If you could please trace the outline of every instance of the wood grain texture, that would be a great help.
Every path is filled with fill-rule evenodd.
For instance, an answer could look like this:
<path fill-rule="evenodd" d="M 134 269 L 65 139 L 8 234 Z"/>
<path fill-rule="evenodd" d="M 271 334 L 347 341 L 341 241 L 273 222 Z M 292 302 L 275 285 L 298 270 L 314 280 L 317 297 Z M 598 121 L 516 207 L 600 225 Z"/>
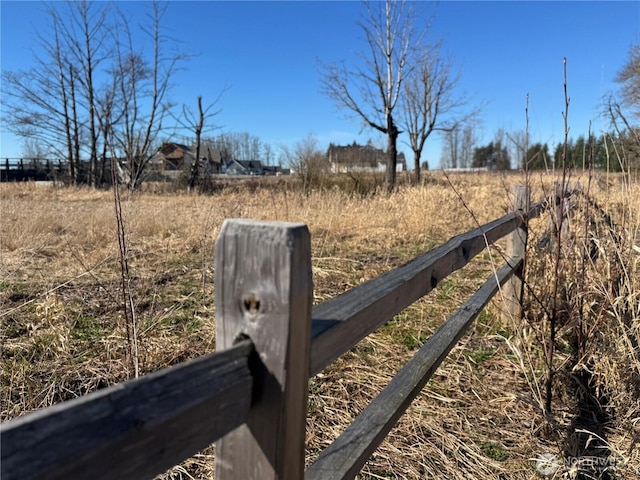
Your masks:
<path fill-rule="evenodd" d="M 390 320 L 397 314 L 417 300 L 428 293 L 452 272 L 461 268 L 490 244 L 512 232 L 522 224 L 523 215 L 510 213 L 480 227 L 454 237 L 443 245 L 418 256 L 404 265 L 367 282 L 317 306 L 313 310 L 310 376 L 314 376 L 365 337 Z M 533 206 L 529 212 L 530 217 L 536 216 L 545 208 L 544 201 Z"/>
<path fill-rule="evenodd" d="M 252 389 L 252 380 L 248 359 L 254 347 L 246 341 L 227 351 L 212 354 L 39 411 L 1 425 L 1 479 L 6 480 L 53 479 L 137 479 L 152 478 L 206 447 L 247 420 Z"/>
<path fill-rule="evenodd" d="M 248 422 L 216 443 L 216 479 L 264 480 L 269 479 L 292 480 L 302 478 L 304 470 L 304 454 L 309 362 L 312 291 L 310 236 L 306 225 L 276 222 L 261 222 L 235 219 L 225 221 L 216 245 L 216 309 L 217 349 L 229 348 L 238 338 L 249 337 L 255 346 L 257 359 L 254 368 L 256 388 Z"/>
<path fill-rule="evenodd" d="M 305 476 L 305 480 L 337 480 L 354 478 L 371 455 L 424 386 L 453 347 L 467 330 L 484 307 L 498 290 L 498 285 L 502 285 L 513 273 L 512 267 L 507 263 L 487 280 L 479 290 L 437 330 L 372 402 L 367 406 L 350 426 L 328 447 L 320 455 L 308 469 Z M 521 260 L 516 263 L 516 268 L 521 264 Z"/>

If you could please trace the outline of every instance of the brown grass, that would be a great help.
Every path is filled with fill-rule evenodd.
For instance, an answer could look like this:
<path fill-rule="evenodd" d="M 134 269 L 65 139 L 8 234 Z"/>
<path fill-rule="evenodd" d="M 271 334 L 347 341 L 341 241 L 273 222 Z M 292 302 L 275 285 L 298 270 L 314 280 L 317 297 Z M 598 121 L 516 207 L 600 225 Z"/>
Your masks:
<path fill-rule="evenodd" d="M 445 177 L 432 172 L 422 187 L 402 187 L 392 195 L 351 195 L 336 187 L 303 195 L 281 178 L 253 182 L 244 186 L 229 186 L 210 195 L 163 193 L 161 185 L 123 199 L 124 220 L 131 252 L 130 264 L 140 335 L 141 373 L 147 373 L 215 349 L 213 255 L 215 241 L 224 218 L 237 217 L 305 222 L 311 231 L 316 304 L 396 266 L 470 228 L 500 216 L 508 210 L 507 188 L 523 180 L 518 176 L 458 174 L 449 179 L 473 214 L 469 212 Z M 1 419 L 6 420 L 130 378 L 132 373 L 126 359 L 126 332 L 120 308 L 118 252 L 112 193 L 82 189 L 40 189 L 31 184 L 0 186 L 2 232 L 0 239 L 0 316 L 2 323 Z M 568 442 L 576 441 L 575 421 L 582 403 L 570 381 L 557 384 L 556 414 L 551 422 L 542 416 L 537 388 L 544 376 L 544 364 L 537 332 L 540 307 L 529 297 L 530 309 L 522 336 L 513 336 L 516 325 L 502 323 L 499 298 L 483 313 L 470 334 L 464 337 L 361 473 L 361 478 L 536 478 L 534 459 L 542 453 L 566 454 Z M 631 248 L 640 244 L 640 191 L 637 183 L 625 183 L 613 176 L 609 182 L 593 180 L 591 194 L 618 225 L 624 244 L 600 243 L 603 254 L 590 265 L 576 294 L 567 287 L 566 304 L 587 298 L 591 338 L 586 355 L 571 364 L 570 321 L 563 332 L 558 367 L 564 361 L 578 370 L 590 368 L 593 390 L 605 392 L 609 411 L 596 433 L 603 437 L 619 464 L 616 478 L 630 478 L 640 473 L 640 456 L 634 448 L 640 429 L 640 353 L 637 347 L 640 324 L 638 305 L 640 255 Z M 490 253 L 482 253 L 471 265 L 442 282 L 432 294 L 417 302 L 310 381 L 307 452 L 309 462 L 347 426 L 421 344 L 491 273 Z M 210 478 L 213 467 L 212 448 L 164 474 L 165 478 Z M 531 262 L 528 280 L 536 294 L 543 295 L 548 276 L 544 264 Z M 532 197 L 537 200 L 550 190 L 551 176 L 533 176 Z M 567 256 L 573 264 L 564 277 L 569 288 L 582 271 L 581 256 Z M 531 250 L 543 235 L 546 223 L 542 220 L 531 224 Z M 622 278 L 623 289 L 611 290 L 614 278 Z M 500 265 L 501 243 L 491 253 Z M 622 277 L 606 270 L 625 266 Z M 586 221 L 575 216 L 576 233 Z M 581 251 L 580 232 L 573 244 Z M 571 478 L 566 468 L 558 473 Z"/>

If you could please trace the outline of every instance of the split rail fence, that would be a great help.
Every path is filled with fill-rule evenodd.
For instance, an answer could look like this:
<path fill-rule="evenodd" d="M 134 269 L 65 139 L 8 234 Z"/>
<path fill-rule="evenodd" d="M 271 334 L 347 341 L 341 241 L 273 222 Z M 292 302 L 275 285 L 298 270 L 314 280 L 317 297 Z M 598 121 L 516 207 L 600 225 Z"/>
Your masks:
<path fill-rule="evenodd" d="M 215 478 L 219 480 L 244 479 L 353 479 L 488 302 L 501 289 L 512 311 L 517 314 L 521 292 L 521 274 L 527 234 L 527 221 L 541 214 L 550 203 L 546 200 L 531 206 L 527 187 L 512 187 L 513 209 L 509 214 L 460 235 L 393 270 L 313 307 L 310 235 L 306 225 L 233 219 L 225 221 L 216 244 L 215 261 L 216 352 L 1 424 L 1 479 L 151 479 L 215 442 Z M 305 470 L 305 432 L 308 380 L 408 306 L 430 292 L 453 271 L 460 269 L 487 247 L 507 235 L 506 261 L 426 342 L 344 432 Z"/>

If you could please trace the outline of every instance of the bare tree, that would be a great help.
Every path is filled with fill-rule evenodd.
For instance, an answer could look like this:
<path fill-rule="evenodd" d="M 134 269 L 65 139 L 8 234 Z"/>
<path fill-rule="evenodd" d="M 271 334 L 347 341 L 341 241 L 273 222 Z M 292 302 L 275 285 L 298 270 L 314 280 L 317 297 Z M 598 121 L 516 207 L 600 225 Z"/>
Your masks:
<path fill-rule="evenodd" d="M 262 146 L 262 158 L 264 162 L 265 165 L 271 165 L 274 160 L 274 154 L 271 145 L 265 142 Z"/>
<path fill-rule="evenodd" d="M 25 71 L 2 71 L 3 89 L 2 103 L 6 106 L 9 130 L 23 138 L 34 138 L 58 156 L 67 160 L 69 177 L 75 182 L 79 180 L 95 185 L 105 181 L 108 143 L 113 141 L 113 149 L 119 159 L 118 169 L 121 177 L 132 188 L 139 186 L 144 170 L 153 154 L 156 138 L 161 130 L 164 117 L 170 107 L 167 96 L 172 76 L 185 56 L 178 53 L 168 54 L 165 47 L 167 38 L 162 35 L 160 23 L 164 10 L 154 3 L 148 27 L 145 31 L 153 40 L 153 54 L 148 57 L 134 45 L 128 19 L 120 12 L 120 24 L 111 25 L 113 10 L 109 4 L 103 6 L 84 0 L 66 3 L 67 12 L 54 3 L 48 10 L 51 19 L 50 30 L 38 35 L 43 54 L 35 59 L 35 66 Z M 104 84 L 97 84 L 99 68 L 109 60 L 114 64 L 106 74 Z M 88 158 L 88 169 L 81 160 L 81 156 Z M 101 169 L 98 168 L 98 159 L 102 159 Z"/>
<path fill-rule="evenodd" d="M 473 160 L 473 152 L 478 140 L 476 136 L 476 121 L 475 114 L 471 114 L 467 117 L 463 117 L 464 122 L 460 121 L 455 122 L 448 128 L 443 127 L 438 130 L 442 138 L 442 146 L 440 162 L 442 168 L 449 168 L 454 169 L 471 167 Z"/>
<path fill-rule="evenodd" d="M 197 96 L 198 113 L 197 122 L 194 126 L 196 148 L 190 175 L 189 186 L 190 192 L 194 187 L 199 176 L 200 158 L 201 136 L 205 120 L 205 113 L 202 106 L 202 96 Z"/>
<path fill-rule="evenodd" d="M 239 160 L 256 160 L 260 158 L 262 147 L 262 142 L 259 137 L 252 135 L 247 132 L 241 132 L 239 133 L 230 133 L 228 135 L 233 145 L 233 149 L 235 153 L 235 158 Z"/>
<path fill-rule="evenodd" d="M 635 115 L 640 117 L 640 42 L 629 49 L 629 57 L 626 63 L 618 73 L 615 80 L 621 85 L 621 94 L 623 103 L 627 105 Z"/>
<path fill-rule="evenodd" d="M 213 110 L 220 99 L 222 92 L 214 101 L 205 108 L 202 107 L 202 95 L 197 96 L 197 107 L 198 111 L 196 115 L 188 106 L 183 105 L 181 117 L 174 117 L 179 125 L 190 133 L 193 132 L 195 136 L 195 153 L 194 160 L 191 166 L 191 171 L 189 177 L 189 191 L 194 188 L 200 176 L 201 140 L 203 133 L 211 132 L 220 127 L 215 125 L 209 124 L 209 120 L 219 114 L 221 110 Z"/>
<path fill-rule="evenodd" d="M 414 179 L 416 183 L 420 182 L 420 176 L 421 158 L 425 142 L 434 131 L 451 131 L 454 125 L 465 122 L 477 113 L 477 110 L 464 114 L 460 110 L 467 103 L 467 99 L 462 95 L 456 96 L 455 91 L 460 75 L 454 72 L 451 60 L 443 58 L 441 54 L 441 43 L 437 42 L 434 46 L 424 46 L 418 60 L 417 67 L 413 70 L 404 85 L 404 96 L 401 102 L 402 117 L 403 119 L 402 128 L 408 133 L 410 146 L 414 155 Z M 472 129 L 468 127 L 463 130 L 463 138 L 467 138 L 468 149 L 461 152 L 465 162 L 470 158 Z M 451 141 L 456 135 L 452 134 L 447 138 Z"/>
<path fill-rule="evenodd" d="M 442 168 L 450 168 L 455 169 L 459 167 L 459 161 L 461 146 L 461 128 L 457 125 L 455 125 L 450 128 L 442 131 L 442 148 L 440 164 Z"/>
<path fill-rule="evenodd" d="M 508 133 L 501 130 L 509 141 L 510 156 L 515 161 L 515 167 L 524 171 L 527 168 L 526 155 L 529 148 L 529 140 L 527 130 L 520 130 Z"/>
<path fill-rule="evenodd" d="M 54 38 L 53 48 L 49 48 L 48 53 L 53 60 L 59 74 L 58 78 L 59 82 L 58 84 L 62 109 L 59 111 L 63 121 L 65 143 L 67 147 L 68 172 L 73 184 L 77 182 L 77 175 L 80 159 L 80 134 L 75 97 L 75 82 L 74 67 L 71 62 L 63 58 L 60 46 L 60 38 L 58 26 L 59 18 L 54 10 L 50 8 L 50 14 L 52 18 Z M 70 110 L 72 114 L 70 117 Z"/>
<path fill-rule="evenodd" d="M 633 167 L 637 168 L 640 167 L 640 128 L 632 126 L 629 116 L 625 113 L 621 104 L 611 94 L 607 101 L 605 114 L 609 121 L 612 131 L 609 135 L 609 140 L 616 149 L 616 157 L 619 163 L 615 168 L 629 173 Z"/>
<path fill-rule="evenodd" d="M 467 168 L 471 167 L 473 160 L 473 154 L 474 150 L 477 140 L 474 129 L 471 125 L 468 125 L 463 128 L 462 133 L 462 138 L 460 152 L 460 166 L 463 168 Z"/>
<path fill-rule="evenodd" d="M 311 133 L 297 143 L 292 150 L 285 146 L 281 147 L 281 154 L 286 163 L 288 163 L 293 172 L 301 178 L 304 192 L 308 194 L 314 186 L 320 185 L 323 175 L 327 174 L 329 170 L 329 163 L 327 157 L 318 149 L 316 137 Z"/>
<path fill-rule="evenodd" d="M 207 142 L 211 147 L 223 152 L 223 156 L 237 160 L 263 160 L 266 162 L 273 160 L 273 153 L 270 145 L 266 144 L 258 137 L 246 132 L 229 132 L 216 136 L 218 137 L 208 139 Z"/>
<path fill-rule="evenodd" d="M 609 120 L 612 131 L 610 135 L 612 146 L 617 147 L 616 157 L 619 159 L 621 171 L 630 171 L 632 167 L 638 168 L 640 164 L 640 128 L 633 124 L 633 118 L 640 119 L 640 42 L 630 48 L 628 60 L 618 73 L 615 80 L 620 84 L 620 99 L 613 94 L 609 94 L 604 106 L 604 116 Z"/>
<path fill-rule="evenodd" d="M 171 79 L 187 56 L 181 52 L 167 53 L 164 46 L 170 39 L 163 34 L 161 20 L 166 9 L 154 2 L 149 17 L 149 24 L 142 29 L 152 41 L 153 50 L 148 60 L 136 47 L 133 40 L 128 18 L 121 12 L 117 29 L 124 37 L 124 42 L 117 36 L 115 40 L 114 66 L 111 73 L 115 76 L 116 92 L 114 103 L 120 107 L 119 111 L 111 110 L 113 118 L 108 121 L 111 136 L 118 152 L 123 157 L 117 161 L 120 179 L 131 189 L 137 189 L 141 184 L 150 160 L 157 151 L 157 140 L 163 128 L 163 122 L 173 105 L 168 100 L 168 92 L 171 86 Z"/>
<path fill-rule="evenodd" d="M 70 68 L 70 78 L 77 78 L 77 83 L 81 88 L 81 93 L 86 116 L 87 143 L 89 158 L 88 182 L 92 187 L 97 185 L 97 163 L 100 131 L 98 124 L 98 113 L 96 107 L 96 101 L 97 89 L 95 83 L 96 68 L 110 55 L 106 43 L 108 29 L 107 25 L 108 7 L 102 7 L 97 11 L 94 3 L 84 0 L 79 2 L 70 3 L 70 16 L 68 22 L 61 24 L 64 29 L 63 35 L 72 61 Z M 73 98 L 72 107 L 75 108 L 79 105 L 73 89 Z M 73 124 L 77 126 L 77 115 Z M 72 89 L 76 82 L 71 82 Z"/>
<path fill-rule="evenodd" d="M 39 142 L 35 139 L 25 138 L 22 143 L 22 158 L 25 159 L 39 160 L 43 160 L 47 159 L 47 152 Z"/>
<path fill-rule="evenodd" d="M 34 58 L 34 66 L 24 71 L 2 71 L 3 91 L 2 102 L 8 113 L 5 120 L 8 129 L 20 137 L 37 141 L 53 154 L 67 161 L 69 178 L 76 183 L 80 158 L 81 144 L 84 134 L 82 126 L 86 123 L 81 115 L 85 108 L 79 104 L 79 97 L 76 93 L 81 87 L 75 64 L 75 58 L 69 48 L 68 36 L 70 27 L 66 26 L 57 10 L 51 7 L 48 11 L 51 21 L 49 29 L 38 34 L 39 43 L 43 54 Z M 69 4 L 70 9 L 75 8 Z"/>
<path fill-rule="evenodd" d="M 362 66 L 358 68 L 348 69 L 342 64 L 323 65 L 322 90 L 328 96 L 341 108 L 348 110 L 368 126 L 385 134 L 387 138 L 387 154 L 386 183 L 387 191 L 391 192 L 395 185 L 397 157 L 397 138 L 400 133 L 395 120 L 394 112 L 402 92 L 403 82 L 413 66 L 416 49 L 422 39 L 414 33 L 415 12 L 412 5 L 402 1 L 386 0 L 382 2 L 366 2 L 366 18 L 361 25 L 369 51 L 360 55 Z"/>
<path fill-rule="evenodd" d="M 114 166 L 112 165 L 113 157 L 112 152 L 115 142 L 113 138 L 113 133 L 112 124 L 118 123 L 119 119 L 114 112 L 118 111 L 122 117 L 122 111 L 116 108 L 117 86 L 117 81 L 116 77 L 112 75 L 110 79 L 110 84 L 105 84 L 98 95 L 96 95 L 96 109 L 99 128 L 102 139 L 102 151 L 99 156 L 100 160 L 100 169 L 98 173 L 98 183 L 102 184 L 108 181 L 113 181 L 113 175 L 110 179 L 107 175 L 107 167 L 110 172 Z"/>
<path fill-rule="evenodd" d="M 53 41 L 41 36 L 41 43 L 47 46 L 46 51 L 50 61 L 52 60 L 58 71 L 58 88 L 64 108 L 62 112 L 68 148 L 71 148 L 69 170 L 72 177 L 77 180 L 81 165 L 80 158 L 81 152 L 89 156 L 89 167 L 83 180 L 93 186 L 97 185 L 97 164 L 99 145 L 98 113 L 96 109 L 96 100 L 97 90 L 95 78 L 98 67 L 109 57 L 108 35 L 109 27 L 107 22 L 110 11 L 109 5 L 97 7 L 95 3 L 84 0 L 76 2 L 68 2 L 66 16 L 61 16 L 60 12 L 52 7 L 48 10 L 52 19 Z M 50 94 L 45 97 L 47 102 L 54 102 Z"/>

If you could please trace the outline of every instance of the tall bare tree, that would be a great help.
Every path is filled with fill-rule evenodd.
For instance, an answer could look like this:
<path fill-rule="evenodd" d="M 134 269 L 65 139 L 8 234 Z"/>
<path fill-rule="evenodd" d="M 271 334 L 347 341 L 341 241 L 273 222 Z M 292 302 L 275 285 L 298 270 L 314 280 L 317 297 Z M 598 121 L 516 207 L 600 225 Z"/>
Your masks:
<path fill-rule="evenodd" d="M 270 145 L 266 143 L 258 137 L 247 132 L 228 132 L 219 135 L 214 138 L 209 138 L 206 143 L 212 148 L 216 149 L 222 152 L 227 159 L 244 160 L 261 160 L 267 164 L 274 159 L 274 155 Z"/>
<path fill-rule="evenodd" d="M 463 168 L 470 168 L 473 161 L 473 151 L 477 142 L 477 136 L 476 138 L 474 127 L 471 125 L 466 125 L 462 131 L 462 139 L 460 153 L 460 166 Z"/>
<path fill-rule="evenodd" d="M 70 76 L 77 78 L 84 107 L 86 114 L 87 146 L 89 157 L 88 183 L 92 186 L 97 186 L 97 165 L 100 133 L 98 125 L 98 113 L 96 107 L 96 97 L 97 93 L 96 80 L 96 72 L 100 64 L 108 58 L 110 53 L 106 44 L 108 28 L 107 23 L 109 12 L 108 6 L 97 9 L 95 3 L 84 0 L 78 2 L 70 3 L 70 14 L 68 22 L 62 24 L 64 30 L 63 34 L 73 65 L 70 70 Z M 75 100 L 72 104 L 74 108 L 79 105 Z M 72 86 L 76 84 L 72 82 Z"/>
<path fill-rule="evenodd" d="M 461 129 L 457 124 L 448 129 L 441 131 L 442 141 L 442 147 L 440 163 L 442 168 L 450 168 L 455 169 L 459 167 L 461 144 L 462 140 Z"/>
<path fill-rule="evenodd" d="M 7 110 L 6 123 L 8 129 L 20 137 L 37 141 L 54 155 L 67 161 L 69 178 L 75 183 L 78 177 L 78 170 L 80 159 L 81 143 L 85 135 L 83 129 L 85 107 L 79 103 L 80 97 L 76 92 L 81 88 L 74 55 L 70 49 L 68 36 L 71 27 L 66 25 L 58 10 L 52 7 L 47 10 L 51 22 L 49 28 L 37 34 L 41 54 L 35 55 L 33 66 L 25 71 L 2 71 L 3 91 L 2 102 Z M 67 20 L 72 16 L 75 4 L 68 4 L 70 11 Z"/>
<path fill-rule="evenodd" d="M 274 160 L 274 154 L 271 145 L 265 142 L 262 146 L 262 158 L 265 165 L 271 165 Z"/>
<path fill-rule="evenodd" d="M 613 166 L 614 169 L 629 172 L 634 168 L 636 169 L 640 168 L 640 128 L 632 124 L 631 116 L 625 110 L 619 101 L 612 95 L 610 95 L 605 106 L 607 110 L 603 113 L 608 119 L 612 130 L 608 135 L 608 140 L 616 150 L 616 158 L 619 164 Z"/>
<path fill-rule="evenodd" d="M 83 180 L 93 186 L 97 184 L 97 164 L 99 145 L 98 113 L 96 109 L 96 73 L 99 67 L 110 55 L 108 40 L 110 5 L 98 6 L 94 3 L 83 0 L 66 4 L 67 11 L 62 14 L 61 10 L 50 7 L 49 12 L 52 19 L 53 41 L 41 36 L 41 42 L 49 59 L 58 70 L 57 80 L 62 102 L 66 109 L 62 113 L 67 142 L 73 152 L 70 156 L 70 174 L 76 181 L 81 169 L 80 157 L 81 152 L 89 156 L 89 169 L 83 169 Z M 53 102 L 51 95 L 47 95 L 44 101 Z"/>
<path fill-rule="evenodd" d="M 395 117 L 395 110 L 402 92 L 403 84 L 414 63 L 416 52 L 421 40 L 421 35 L 416 35 L 414 28 L 416 17 L 414 5 L 403 1 L 386 0 L 382 2 L 366 2 L 366 17 L 360 25 L 364 34 L 368 49 L 360 54 L 361 66 L 350 69 L 342 64 L 335 63 L 324 65 L 321 80 L 323 92 L 333 100 L 339 108 L 348 110 L 368 126 L 385 134 L 387 138 L 387 154 L 386 183 L 387 191 L 391 192 L 395 186 L 397 158 L 397 139 L 400 133 Z"/>
<path fill-rule="evenodd" d="M 631 171 L 632 167 L 640 168 L 640 130 L 634 120 L 640 119 L 640 42 L 630 47 L 628 58 L 622 69 L 618 72 L 615 79 L 620 85 L 619 96 L 610 92 L 604 102 L 603 116 L 609 120 L 612 131 L 608 135 L 609 141 L 616 149 L 616 156 L 621 164 L 613 166 L 624 171 Z"/>
<path fill-rule="evenodd" d="M 73 183 L 77 183 L 77 173 L 80 160 L 80 138 L 79 125 L 77 117 L 77 110 L 75 102 L 75 82 L 74 67 L 71 62 L 63 58 L 60 42 L 59 27 L 58 29 L 59 18 L 56 12 L 52 9 L 50 9 L 53 27 L 53 43 L 49 43 L 48 53 L 53 60 L 58 73 L 58 86 L 60 95 L 61 107 L 59 116 L 63 120 L 62 124 L 64 129 L 64 144 L 67 148 L 68 173 Z M 73 114 L 70 116 L 70 110 Z"/>
<path fill-rule="evenodd" d="M 450 128 L 439 128 L 442 140 L 442 146 L 440 162 L 442 168 L 449 168 L 454 169 L 471 167 L 473 159 L 473 151 L 477 143 L 476 128 L 477 125 L 475 115 L 470 118 L 466 118 L 464 122 L 456 122 L 452 124 Z"/>
<path fill-rule="evenodd" d="M 73 182 L 84 181 L 94 186 L 105 180 L 107 151 L 112 149 L 121 161 L 118 166 L 122 178 L 132 188 L 139 187 L 144 170 L 154 153 L 156 138 L 163 127 L 163 120 L 170 106 L 167 96 L 172 76 L 186 56 L 179 53 L 169 54 L 166 47 L 168 39 L 161 31 L 161 20 L 164 9 L 154 2 L 145 33 L 152 38 L 153 51 L 150 55 L 141 50 L 133 40 L 129 18 L 120 12 L 118 23 L 114 17 L 117 12 L 111 5 L 82 0 L 49 6 L 50 29 L 38 35 L 41 55 L 35 57 L 34 66 L 24 71 L 2 71 L 3 91 L 2 102 L 7 110 L 7 128 L 20 137 L 36 139 L 54 154 L 67 161 L 69 176 Z M 110 70 L 103 68 L 108 62 L 112 64 Z M 101 169 L 97 163 L 102 158 Z M 90 161 L 81 161 L 81 156 Z"/>
<path fill-rule="evenodd" d="M 509 141 L 508 143 L 510 152 L 510 157 L 514 160 L 515 164 L 514 167 L 525 171 L 527 167 L 526 157 L 527 158 L 526 154 L 529 149 L 529 136 L 527 130 L 519 130 L 508 133 L 501 129 L 500 130 Z"/>
<path fill-rule="evenodd" d="M 116 150 L 124 157 L 119 162 L 120 181 L 126 182 L 130 189 L 137 189 L 141 184 L 150 160 L 157 151 L 157 140 L 163 128 L 163 121 L 173 106 L 167 98 L 173 76 L 187 56 L 181 52 L 166 53 L 166 45 L 169 39 L 163 32 L 161 20 L 166 9 L 154 1 L 144 32 L 152 40 L 153 52 L 148 60 L 135 46 L 128 18 L 121 12 L 118 27 L 125 40 L 116 37 L 115 50 L 115 66 L 113 70 L 116 80 L 116 103 L 121 107 L 119 112 L 112 112 L 116 121 L 110 121 L 111 133 L 116 145 Z"/>
<path fill-rule="evenodd" d="M 39 160 L 43 160 L 47 159 L 47 151 L 42 147 L 44 146 L 34 139 L 25 138 L 22 143 L 21 155 L 23 159 Z"/>
<path fill-rule="evenodd" d="M 632 46 L 629 51 L 629 57 L 623 67 L 618 73 L 615 80 L 621 85 L 621 95 L 624 104 L 630 108 L 634 115 L 640 117 L 640 43 Z"/>
<path fill-rule="evenodd" d="M 417 184 L 420 180 L 421 158 L 425 142 L 434 131 L 450 131 L 454 125 L 462 123 L 477 114 L 477 110 L 462 114 L 461 108 L 467 103 L 467 99 L 462 95 L 455 95 L 455 89 L 460 77 L 459 73 L 454 72 L 452 61 L 443 57 L 441 53 L 441 41 L 434 45 L 423 47 L 420 55 L 417 59 L 417 66 L 407 78 L 404 87 L 404 95 L 401 102 L 402 120 L 402 128 L 408 133 L 410 146 L 414 156 L 414 180 Z M 464 129 L 463 135 L 473 134 L 470 129 Z M 449 135 L 449 140 L 453 140 L 453 136 Z"/>

